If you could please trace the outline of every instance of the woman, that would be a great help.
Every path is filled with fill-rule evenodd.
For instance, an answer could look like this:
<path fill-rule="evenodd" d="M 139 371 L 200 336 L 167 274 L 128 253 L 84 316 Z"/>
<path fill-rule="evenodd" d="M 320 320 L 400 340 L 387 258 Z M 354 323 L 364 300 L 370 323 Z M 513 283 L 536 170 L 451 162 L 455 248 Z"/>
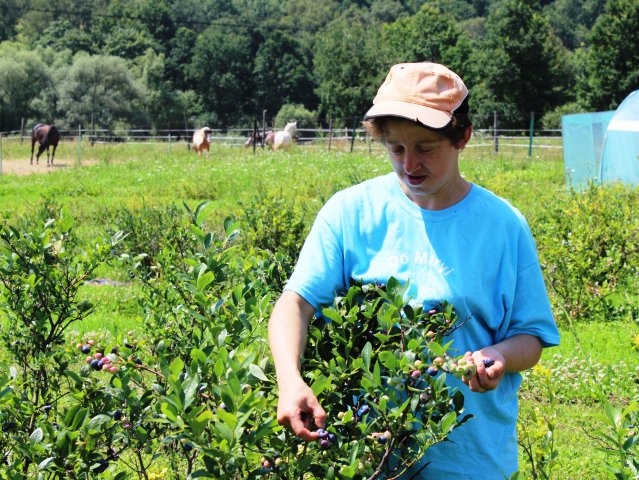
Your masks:
<path fill-rule="evenodd" d="M 310 426 L 325 426 L 326 414 L 300 374 L 300 357 L 304 350 L 309 321 L 321 306 L 332 303 L 334 296 L 348 287 L 350 279 L 384 284 L 391 276 L 409 283 L 410 300 L 427 308 L 448 300 L 465 323 L 451 335 L 452 347 L 476 365 L 476 373 L 460 381 L 449 377 L 448 383 L 464 392 L 466 413 L 473 413 L 473 419 L 451 433 L 449 441 L 432 446 L 413 471 L 429 479 L 502 479 L 517 471 L 517 393 L 521 380 L 520 372 L 537 364 L 543 348 L 559 344 L 559 335 L 551 311 L 533 239 L 525 219 L 517 209 L 487 190 L 466 181 L 459 172 L 458 156 L 471 138 L 472 128 L 468 115 L 468 91 L 460 77 L 442 65 L 427 62 L 393 65 L 364 119 L 369 132 L 388 147 L 393 172 L 339 192 L 322 208 L 305 243 L 294 272 L 273 311 L 269 326 L 269 339 L 279 385 L 278 421 L 309 442 L 319 438 Z M 482 360 L 493 359 L 488 368 Z"/>

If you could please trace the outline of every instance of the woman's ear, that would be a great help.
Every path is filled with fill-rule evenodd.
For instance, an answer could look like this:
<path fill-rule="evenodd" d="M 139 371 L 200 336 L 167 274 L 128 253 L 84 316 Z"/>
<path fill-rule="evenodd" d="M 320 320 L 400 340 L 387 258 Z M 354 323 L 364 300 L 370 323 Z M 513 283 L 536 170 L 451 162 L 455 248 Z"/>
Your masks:
<path fill-rule="evenodd" d="M 472 133 L 472 125 L 469 125 L 464 132 L 464 135 L 460 140 L 455 147 L 459 150 L 463 150 L 469 141 L 471 137 Z"/>

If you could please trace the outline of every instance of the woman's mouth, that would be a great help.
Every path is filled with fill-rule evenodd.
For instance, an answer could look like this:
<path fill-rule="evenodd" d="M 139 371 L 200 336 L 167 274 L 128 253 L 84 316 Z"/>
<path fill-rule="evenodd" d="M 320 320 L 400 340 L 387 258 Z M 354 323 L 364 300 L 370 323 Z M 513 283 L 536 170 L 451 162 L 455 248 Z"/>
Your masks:
<path fill-rule="evenodd" d="M 405 174 L 405 177 L 408 184 L 413 185 L 418 185 L 422 183 L 427 177 L 426 175 L 413 175 Z"/>

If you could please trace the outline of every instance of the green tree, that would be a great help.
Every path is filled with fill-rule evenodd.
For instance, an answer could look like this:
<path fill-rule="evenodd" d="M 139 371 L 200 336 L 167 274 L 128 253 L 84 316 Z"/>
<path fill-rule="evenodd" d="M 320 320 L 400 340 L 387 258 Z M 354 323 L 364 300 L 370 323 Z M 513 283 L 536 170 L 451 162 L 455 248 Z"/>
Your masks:
<path fill-rule="evenodd" d="M 301 104 L 284 104 L 277 114 L 274 123 L 276 128 L 280 129 L 284 127 L 288 122 L 293 121 L 297 122 L 297 128 L 317 128 L 317 122 L 316 113 L 308 110 Z"/>
<path fill-rule="evenodd" d="M 150 121 L 152 129 L 168 128 L 169 125 L 182 125 L 183 121 L 184 106 L 181 101 L 181 96 L 176 93 L 171 83 L 165 75 L 165 60 L 163 54 L 159 54 L 149 49 L 144 56 L 138 58 L 136 62 L 139 69 L 139 74 L 144 88 L 143 99 L 144 107 Z"/>
<path fill-rule="evenodd" d="M 234 4 L 234 0 L 174 0 L 170 2 L 172 15 L 175 25 L 189 28 L 197 33 L 201 33 L 218 19 L 223 18 L 231 18 L 239 16 L 239 12 Z"/>
<path fill-rule="evenodd" d="M 140 103 L 142 96 L 142 91 L 131 74 L 127 62 L 122 58 L 105 55 L 95 55 L 77 54 L 64 79 L 61 79 L 59 87 L 59 108 L 64 117 L 64 123 L 70 127 L 75 127 L 79 124 L 88 125 L 93 121 L 96 127 L 107 128 L 112 128 L 116 122 L 127 122 L 131 124 L 140 124 L 147 120 L 141 115 L 142 110 Z"/>
<path fill-rule="evenodd" d="M 389 60 L 380 55 L 381 41 L 381 24 L 371 22 L 357 10 L 351 10 L 333 21 L 317 36 L 314 61 L 315 74 L 318 80 L 317 93 L 320 99 L 320 108 L 323 114 L 342 120 L 349 118 L 346 125 L 351 126 L 354 117 L 359 119 L 370 106 L 376 91 L 390 65 Z"/>
<path fill-rule="evenodd" d="M 0 42 L 7 40 L 13 40 L 16 34 L 16 25 L 19 17 L 20 11 L 18 8 L 18 2 L 15 0 L 5 0 L 0 3 Z"/>
<path fill-rule="evenodd" d="M 554 31 L 568 49 L 573 50 L 588 42 L 588 38 L 592 27 L 597 18 L 603 11 L 606 0 L 555 0 L 544 8 L 544 13 L 548 18 L 552 26 Z"/>
<path fill-rule="evenodd" d="M 33 47 L 40 45 L 45 47 L 51 45 L 42 41 L 43 35 L 51 39 L 52 33 L 46 32 L 50 29 L 59 37 L 68 36 L 72 37 L 77 36 L 79 32 L 89 32 L 92 27 L 94 12 L 104 12 L 109 0 L 93 0 L 89 2 L 82 0 L 59 0 L 53 3 L 48 0 L 31 0 L 21 2 L 22 7 L 16 10 L 22 13 L 16 26 L 19 41 Z M 68 31 L 57 23 L 68 27 Z"/>
<path fill-rule="evenodd" d="M 580 102 L 592 110 L 608 110 L 615 109 L 625 97 L 639 86 L 639 3 L 635 0 L 609 0 L 606 6 L 605 11 L 597 20 L 593 28 L 590 45 L 586 53 L 587 67 L 579 78 L 578 89 Z"/>
<path fill-rule="evenodd" d="M 67 49 L 74 53 L 81 51 L 89 53 L 95 53 L 95 47 L 92 32 L 83 25 L 75 25 L 68 19 L 58 19 L 52 21 L 47 27 L 39 38 L 35 39 L 36 44 L 44 48 L 48 47 L 58 51 Z"/>
<path fill-rule="evenodd" d="M 188 77 L 193 83 L 195 91 L 199 94 L 209 113 L 210 122 L 225 126 L 230 126 L 242 121 L 242 112 L 247 111 L 247 107 L 250 103 L 252 82 L 252 48 L 251 38 L 249 34 L 240 30 L 232 30 L 220 25 L 215 25 L 210 27 L 198 36 L 193 52 L 192 58 L 187 71 Z"/>
<path fill-rule="evenodd" d="M 498 112 L 500 125 L 512 128 L 527 128 L 531 111 L 539 117 L 570 99 L 570 91 L 566 87 L 570 82 L 567 53 L 559 40 L 553 33 L 547 19 L 543 16 L 538 2 L 533 0 L 507 0 L 493 5 L 486 24 L 486 38 L 481 47 L 473 56 L 473 68 L 465 78 L 471 89 L 471 109 L 476 125 L 488 126 L 491 122 L 493 112 Z"/>
<path fill-rule="evenodd" d="M 293 34 L 306 51 L 313 52 L 317 34 L 330 22 L 339 16 L 342 6 L 338 0 L 326 0 L 319 2 L 315 0 L 298 0 L 288 3 L 286 15 L 282 17 L 280 23 L 285 25 L 289 28 L 288 33 Z"/>
<path fill-rule="evenodd" d="M 313 110 L 318 102 L 313 90 L 314 88 L 312 76 L 312 60 L 309 52 L 305 51 L 297 40 L 292 36 L 280 31 L 275 31 L 259 45 L 254 62 L 254 87 L 252 96 L 255 101 L 254 114 L 260 114 L 265 108 L 272 116 L 279 110 L 282 105 L 290 103 L 300 103 Z"/>
<path fill-rule="evenodd" d="M 166 79 L 171 82 L 178 88 L 186 90 L 191 87 L 187 79 L 188 75 L 188 65 L 190 64 L 193 51 L 197 38 L 197 33 L 192 29 L 185 27 L 179 27 L 175 35 L 170 41 L 168 52 L 165 61 L 165 71 Z"/>
<path fill-rule="evenodd" d="M 153 0 L 144 0 L 139 3 L 138 7 L 134 13 L 145 26 L 147 30 L 155 41 L 159 44 L 162 52 L 166 53 L 170 45 L 170 40 L 175 36 L 177 28 L 173 18 L 169 2 L 160 2 Z"/>
<path fill-rule="evenodd" d="M 41 104 L 47 105 L 46 99 L 52 96 L 52 85 L 50 73 L 47 67 L 36 52 L 28 50 L 24 45 L 4 41 L 0 46 L 0 131 L 10 130 L 20 128 L 22 118 L 26 119 L 28 123 L 49 121 L 53 121 L 54 112 L 50 109 L 42 111 L 35 107 L 37 98 L 41 98 Z"/>
<path fill-rule="evenodd" d="M 457 23 L 451 15 L 444 13 L 437 7 L 426 3 L 416 14 L 410 17 L 400 19 L 384 28 L 384 42 L 388 56 L 393 63 L 429 61 L 442 63 L 463 75 L 466 62 L 471 50 L 468 39 L 460 31 Z"/>
<path fill-rule="evenodd" d="M 101 53 L 129 59 L 134 59 L 139 56 L 144 55 L 147 49 L 151 48 L 159 52 L 163 50 L 161 44 L 153 35 L 145 22 L 136 2 L 128 2 L 121 0 L 111 0 L 108 4 L 103 14 L 96 16 L 93 26 L 93 30 L 97 45 L 99 45 Z"/>

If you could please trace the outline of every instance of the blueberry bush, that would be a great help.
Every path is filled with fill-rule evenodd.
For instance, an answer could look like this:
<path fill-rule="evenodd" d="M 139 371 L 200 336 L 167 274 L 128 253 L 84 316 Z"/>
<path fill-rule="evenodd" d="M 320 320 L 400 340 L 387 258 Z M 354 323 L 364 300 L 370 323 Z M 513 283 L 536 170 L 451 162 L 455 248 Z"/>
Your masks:
<path fill-rule="evenodd" d="M 639 249 L 636 242 L 628 240 L 639 238 L 639 225 L 633 212 L 639 207 L 639 192 L 619 184 L 605 187 L 591 183 L 584 192 L 572 192 L 568 201 L 559 203 L 547 209 L 536 222 L 536 236 L 539 240 L 540 256 L 546 279 L 556 311 L 561 314 L 557 321 L 575 320 L 580 321 L 606 321 L 619 320 L 630 321 L 639 319 L 639 304 L 636 299 L 636 292 L 639 287 Z"/>
<path fill-rule="evenodd" d="M 125 247 L 127 232 L 112 232 L 111 238 L 91 241 L 85 250 L 72 241 L 74 221 L 66 209 L 56 210 L 45 222 L 2 223 L 0 230 L 0 305 L 10 328 L 2 329 L 3 348 L 7 353 L 0 363 L 0 459 L 3 478 L 156 478 L 167 475 L 182 478 L 393 478 L 423 454 L 432 444 L 444 440 L 453 428 L 464 428 L 463 396 L 445 385 L 445 375 L 461 375 L 469 369 L 450 356 L 442 338 L 459 325 L 452 304 L 425 312 L 406 303 L 403 286 L 391 278 L 387 285 L 354 285 L 313 321 L 304 360 L 304 375 L 331 416 L 319 443 L 305 444 L 276 423 L 277 390 L 266 338 L 267 323 L 275 297 L 280 294 L 287 259 L 270 258 L 259 245 L 243 249 L 238 221 L 226 220 L 222 234 L 212 234 L 204 223 L 205 202 L 192 209 L 187 206 L 184 221 L 174 221 L 164 240 L 153 245 L 153 261 L 145 261 L 144 235 L 134 235 L 131 251 Z M 74 335 L 68 328 L 91 315 L 96 306 L 82 299 L 80 288 L 103 264 L 117 262 L 127 269 L 131 280 L 141 284 L 140 308 L 144 315 L 143 329 L 114 334 Z M 130 217 L 122 226 L 141 224 Z"/>

